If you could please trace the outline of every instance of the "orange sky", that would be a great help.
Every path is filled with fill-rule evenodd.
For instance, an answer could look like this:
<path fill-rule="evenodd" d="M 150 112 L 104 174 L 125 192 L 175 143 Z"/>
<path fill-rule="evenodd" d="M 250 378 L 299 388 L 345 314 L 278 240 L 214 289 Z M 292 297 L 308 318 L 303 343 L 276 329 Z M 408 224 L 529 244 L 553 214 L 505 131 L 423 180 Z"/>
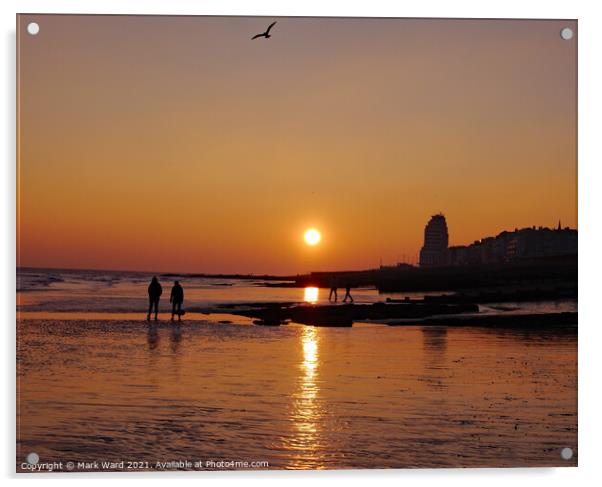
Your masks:
<path fill-rule="evenodd" d="M 558 34 L 562 27 L 578 28 L 575 21 L 536 21 L 177 17 L 27 15 L 19 17 L 18 264 L 32 266 L 199 272 L 303 273 L 312 270 L 367 268 L 404 259 L 415 262 L 429 215 L 441 211 L 447 216 L 451 245 L 466 243 L 510 228 L 535 225 L 577 225 L 576 189 L 576 39 L 564 42 Z M 303 231 L 312 225 L 322 231 L 322 243 L 312 249 L 303 243 Z M 249 40 L 275 19 L 272 39 Z M 27 35 L 24 26 L 33 19 L 41 25 L 38 36 Z"/>

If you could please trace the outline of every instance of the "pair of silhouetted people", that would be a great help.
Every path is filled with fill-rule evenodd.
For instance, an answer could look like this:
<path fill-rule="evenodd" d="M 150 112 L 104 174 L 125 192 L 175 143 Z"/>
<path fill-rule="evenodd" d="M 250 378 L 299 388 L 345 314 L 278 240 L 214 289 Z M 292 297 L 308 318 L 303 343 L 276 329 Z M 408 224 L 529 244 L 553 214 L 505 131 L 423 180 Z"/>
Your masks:
<path fill-rule="evenodd" d="M 330 302 L 334 301 L 336 303 L 338 300 L 338 281 L 337 276 L 333 275 L 330 280 L 330 287 L 329 300 Z M 343 301 L 346 303 L 348 299 L 353 304 L 353 298 L 350 293 L 351 287 L 351 283 L 346 283 L 345 288 L 346 292 Z M 334 294 L 334 300 L 332 299 Z"/>
<path fill-rule="evenodd" d="M 158 320 L 158 306 L 160 298 L 162 294 L 162 288 L 156 276 L 154 276 L 151 281 L 148 287 L 149 305 L 147 320 L 151 320 L 151 314 L 154 307 L 154 319 Z M 170 302 L 172 305 L 172 314 L 171 319 L 173 320 L 175 315 L 177 314 L 179 320 L 181 320 L 182 310 L 182 305 L 184 298 L 184 292 L 182 287 L 179 283 L 179 281 L 175 281 L 171 291 Z"/>

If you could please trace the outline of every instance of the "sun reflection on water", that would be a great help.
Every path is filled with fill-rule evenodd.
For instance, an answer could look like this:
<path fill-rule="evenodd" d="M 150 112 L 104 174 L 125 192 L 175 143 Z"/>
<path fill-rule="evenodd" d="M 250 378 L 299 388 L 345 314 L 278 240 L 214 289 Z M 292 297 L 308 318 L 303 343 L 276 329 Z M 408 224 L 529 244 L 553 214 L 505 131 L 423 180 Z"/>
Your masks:
<path fill-rule="evenodd" d="M 320 468 L 321 463 L 318 451 L 320 442 L 319 431 L 319 424 L 322 413 L 319 398 L 320 387 L 318 379 L 319 359 L 319 330 L 313 327 L 303 327 L 300 338 L 302 353 L 302 359 L 299 366 L 300 371 L 297 388 L 294 395 L 294 401 L 291 419 L 293 427 L 293 435 L 287 447 L 297 452 L 291 466 L 295 468 Z"/>
<path fill-rule="evenodd" d="M 305 336 L 303 339 L 303 351 L 304 357 L 303 366 L 305 370 L 306 374 L 306 383 L 308 379 L 313 378 L 314 371 L 317 367 L 318 351 L 318 346 L 314 335 L 310 336 Z M 315 328 L 311 328 L 310 330 L 315 333 Z"/>
<path fill-rule="evenodd" d="M 306 287 L 304 291 L 304 301 L 313 304 L 317 302 L 318 300 L 318 288 L 316 287 Z"/>

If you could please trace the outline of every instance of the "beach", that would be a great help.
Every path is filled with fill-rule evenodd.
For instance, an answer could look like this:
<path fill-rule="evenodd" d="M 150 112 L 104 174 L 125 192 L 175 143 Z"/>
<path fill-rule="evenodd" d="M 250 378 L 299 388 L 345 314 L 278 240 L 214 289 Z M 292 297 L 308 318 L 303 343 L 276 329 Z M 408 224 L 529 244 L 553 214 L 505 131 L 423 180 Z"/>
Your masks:
<path fill-rule="evenodd" d="M 138 469 L 200 469 L 166 461 L 202 461 L 202 469 L 227 469 L 237 461 L 250 462 L 248 468 L 300 469 L 525 466 L 577 465 L 577 328 L 490 329 L 477 327 L 415 326 L 392 327 L 376 323 L 357 323 L 345 328 L 315 327 L 292 323 L 277 327 L 255 326 L 247 316 L 200 314 L 175 324 L 166 319 L 166 302 L 158 322 L 146 322 L 145 296 L 141 296 L 137 315 L 126 310 L 148 276 L 115 278 L 97 272 L 91 286 L 89 276 L 54 273 L 55 282 L 39 284 L 48 273 L 21 275 L 20 310 L 18 324 L 17 469 L 27 454 L 35 451 L 42 461 L 82 462 L 81 468 L 95 470 L 94 462 L 113 462 L 113 468 L 98 466 L 99 470 L 127 470 L 127 462 L 135 462 Z M 273 292 L 301 294 L 303 290 L 260 288 L 253 291 L 260 302 Z M 220 292 L 224 303 L 236 288 L 247 285 L 209 286 L 214 297 Z M 540 303 L 536 309 L 570 309 L 570 303 Z M 562 460 L 559 451 L 568 445 L 576 454 L 569 460 Z M 188 293 L 201 304 L 201 290 Z M 357 294 L 368 302 L 372 294 L 367 290 Z M 287 302 L 292 295 L 283 294 L 280 299 Z"/>
<path fill-rule="evenodd" d="M 61 472 L 201 470 L 285 470 L 496 467 L 576 467 L 579 461 L 577 403 L 579 258 L 577 96 L 578 27 L 576 19 L 541 19 L 173 15 L 29 14 L 16 16 L 16 187 L 16 472 Z"/>

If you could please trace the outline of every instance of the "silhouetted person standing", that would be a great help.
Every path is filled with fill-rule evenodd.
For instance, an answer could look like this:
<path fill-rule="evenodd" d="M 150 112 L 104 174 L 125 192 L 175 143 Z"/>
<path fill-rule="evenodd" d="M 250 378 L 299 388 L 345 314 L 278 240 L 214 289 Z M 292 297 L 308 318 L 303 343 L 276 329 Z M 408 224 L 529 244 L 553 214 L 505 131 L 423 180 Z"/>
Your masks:
<path fill-rule="evenodd" d="M 330 279 L 330 284 L 329 303 L 330 301 L 331 303 L 333 294 L 334 294 L 334 302 L 336 303 L 338 299 L 338 284 L 337 279 L 335 275 L 332 275 Z"/>
<path fill-rule="evenodd" d="M 160 297 L 162 293 L 162 288 L 156 276 L 154 276 L 151 281 L 148 287 L 149 303 L 149 308 L 147 316 L 147 320 L 150 320 L 152 310 L 154 305 L 155 320 L 157 320 L 158 309 L 158 305 Z"/>
<path fill-rule="evenodd" d="M 170 301 L 172 304 L 172 314 L 171 319 L 173 320 L 176 313 L 178 316 L 178 320 L 181 320 L 181 307 L 183 302 L 184 296 L 184 292 L 182 287 L 179 283 L 179 281 L 175 281 L 174 285 L 171 291 Z"/>
<path fill-rule="evenodd" d="M 349 298 L 351 303 L 355 302 L 354 301 L 353 298 L 350 293 L 351 286 L 348 282 L 345 286 L 346 292 L 344 297 L 343 302 L 347 302 L 347 301 Z"/>

